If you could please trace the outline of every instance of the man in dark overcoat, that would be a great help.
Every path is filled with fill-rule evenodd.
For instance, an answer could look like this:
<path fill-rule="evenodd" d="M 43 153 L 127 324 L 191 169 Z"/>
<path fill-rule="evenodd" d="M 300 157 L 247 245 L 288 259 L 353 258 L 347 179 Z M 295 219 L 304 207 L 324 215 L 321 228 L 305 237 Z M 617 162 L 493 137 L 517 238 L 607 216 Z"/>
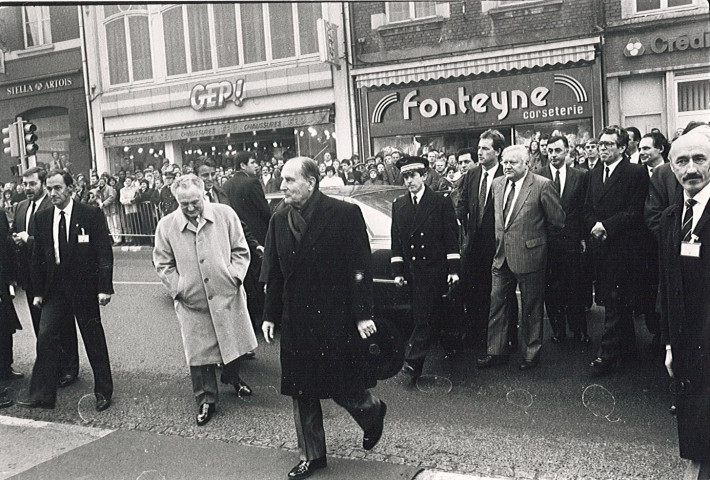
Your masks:
<path fill-rule="evenodd" d="M 274 214 L 270 222 L 265 247 L 265 259 L 261 279 L 267 286 L 262 329 L 267 343 L 273 342 L 275 325 L 281 325 L 281 393 L 293 397 L 293 409 L 301 461 L 288 473 L 288 478 L 299 479 L 309 477 L 315 470 L 326 466 L 326 447 L 320 399 L 331 398 L 349 412 L 364 431 L 363 448 L 372 449 L 381 437 L 386 405 L 366 390 L 377 382 L 366 373 L 360 338 L 366 338 L 376 332 L 373 313 L 371 254 L 365 222 L 359 207 L 322 195 L 318 188 L 318 165 L 311 158 L 297 157 L 287 161 L 281 173 L 285 207 Z"/>
<path fill-rule="evenodd" d="M 710 168 L 710 127 L 700 127 L 680 137 L 672 145 L 670 150 L 671 168 L 684 191 L 682 200 L 672 203 L 663 213 L 660 220 L 660 244 L 661 294 L 664 298 L 661 322 L 661 338 L 666 346 L 666 367 L 673 380 L 677 416 L 680 456 L 691 461 L 685 478 L 707 478 L 710 473 L 710 355 L 710 270 Z"/>
<path fill-rule="evenodd" d="M 415 379 L 420 376 L 433 338 L 441 323 L 445 311 L 441 297 L 447 293 L 448 286 L 458 282 L 460 261 L 458 234 L 458 226 L 452 202 L 429 188 L 425 184 L 428 172 L 428 164 L 425 158 L 408 156 L 399 160 L 398 166 L 408 192 L 394 201 L 392 207 L 391 244 L 391 262 L 395 283 L 401 286 L 406 279 L 410 292 L 412 317 L 414 328 L 405 351 L 405 365 L 401 371 Z"/>
<path fill-rule="evenodd" d="M 628 133 L 622 127 L 610 126 L 603 129 L 598 144 L 603 167 L 589 171 L 589 185 L 585 202 L 585 221 L 589 234 L 596 266 L 595 302 L 605 307 L 604 327 L 600 346 L 596 357 L 590 365 L 593 374 L 606 374 L 613 370 L 622 356 L 633 354 L 636 348 L 632 313 L 639 300 L 645 272 L 644 242 L 648 239 L 648 231 L 644 223 L 643 210 L 648 191 L 649 178 L 645 166 L 630 163 L 624 155 L 628 142 Z"/>
<path fill-rule="evenodd" d="M 0 207 L 0 381 L 14 380 L 23 376 L 19 373 L 14 371 L 12 367 L 13 359 L 13 336 L 16 331 L 22 329 L 20 322 L 14 307 L 11 292 L 11 287 L 16 278 L 16 266 L 14 256 L 15 250 L 9 235 L 9 224 L 4 210 Z"/>

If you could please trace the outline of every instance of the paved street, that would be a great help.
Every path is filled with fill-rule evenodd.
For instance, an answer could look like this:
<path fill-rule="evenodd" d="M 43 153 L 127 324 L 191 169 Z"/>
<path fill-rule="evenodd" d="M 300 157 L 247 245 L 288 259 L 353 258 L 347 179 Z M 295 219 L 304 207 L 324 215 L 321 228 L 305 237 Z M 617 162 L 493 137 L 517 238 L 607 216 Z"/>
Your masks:
<path fill-rule="evenodd" d="M 667 413 L 670 402 L 669 383 L 661 362 L 653 363 L 644 356 L 626 365 L 624 373 L 601 379 L 589 378 L 586 367 L 595 354 L 595 343 L 582 349 L 571 342 L 557 346 L 546 341 L 540 367 L 524 374 L 516 369 L 520 358 L 514 355 L 508 367 L 477 371 L 473 353 L 448 364 L 443 361 L 441 352 L 435 352 L 417 386 L 408 385 L 399 376 L 379 384 L 375 393 L 389 403 L 384 438 L 371 453 L 360 449 L 361 433 L 350 417 L 331 402 L 323 402 L 329 454 L 335 458 L 363 460 L 462 473 L 532 479 L 679 479 L 685 465 L 678 459 L 675 420 Z M 100 414 L 94 411 L 90 368 L 82 350 L 80 381 L 60 393 L 55 411 L 24 410 L 15 406 L 2 411 L 3 415 L 116 430 L 166 434 L 174 438 L 215 440 L 239 448 L 246 446 L 269 447 L 264 452 L 264 463 L 279 457 L 284 474 L 297 457 L 290 399 L 279 394 L 278 347 L 259 345 L 256 360 L 245 363 L 242 377 L 254 388 L 255 396 L 242 400 L 226 387 L 221 393 L 217 416 L 204 428 L 194 424 L 195 407 L 178 328 L 170 300 L 151 269 L 150 252 L 118 252 L 115 266 L 116 295 L 102 313 L 114 372 L 115 391 L 113 407 Z M 16 368 L 29 376 L 34 356 L 34 335 L 27 321 L 24 330 L 15 335 Z M 601 314 L 596 308 L 590 318 L 593 341 L 599 341 Z M 641 351 L 649 341 L 648 334 L 640 321 L 637 328 Z M 23 395 L 28 379 L 10 384 L 15 396 Z M 330 468 L 317 478 L 344 478 Z M 179 444 L 179 439 L 167 438 L 165 444 Z"/>

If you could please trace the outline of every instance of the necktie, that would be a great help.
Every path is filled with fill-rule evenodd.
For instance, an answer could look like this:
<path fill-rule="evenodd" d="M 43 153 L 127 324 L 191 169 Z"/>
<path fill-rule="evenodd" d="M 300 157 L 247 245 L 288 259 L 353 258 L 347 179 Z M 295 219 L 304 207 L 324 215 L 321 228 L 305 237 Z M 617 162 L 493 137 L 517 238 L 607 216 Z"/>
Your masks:
<path fill-rule="evenodd" d="M 479 193 L 478 204 L 478 222 L 480 226 L 480 224 L 484 215 L 487 198 L 487 179 L 488 173 L 484 170 L 482 173 L 482 180 Z"/>
<path fill-rule="evenodd" d="M 33 200 L 31 203 L 31 209 L 29 214 L 27 217 L 27 222 L 25 231 L 29 234 L 30 234 L 29 229 L 30 231 L 30 225 L 32 221 L 35 212 L 36 206 L 36 204 Z"/>
<path fill-rule="evenodd" d="M 505 202 L 503 213 L 504 217 L 504 224 L 507 224 L 508 217 L 513 201 L 515 193 L 515 182 L 510 182 L 511 188 Z"/>
<path fill-rule="evenodd" d="M 68 244 L 67 239 L 67 230 L 65 213 L 62 209 L 60 212 L 60 218 L 58 228 L 58 237 L 59 249 L 60 263 L 65 262 L 66 258 Z"/>
<path fill-rule="evenodd" d="M 560 195 L 562 194 L 561 190 L 561 186 L 560 171 L 558 170 L 556 170 L 554 181 L 554 183 Z"/>
<path fill-rule="evenodd" d="M 209 203 L 214 203 L 213 197 L 211 191 L 207 191 L 206 196 Z"/>
<path fill-rule="evenodd" d="M 693 206 L 698 202 L 694 199 L 688 199 L 686 202 L 686 209 L 683 217 L 683 221 L 681 230 L 682 240 L 685 241 L 689 241 L 691 236 L 693 220 Z"/>
<path fill-rule="evenodd" d="M 604 175 L 604 181 L 603 179 L 604 184 L 608 181 L 610 174 L 610 170 L 608 166 L 605 166 Z"/>
<path fill-rule="evenodd" d="M 648 167 L 649 175 L 649 177 L 652 177 L 653 172 L 654 168 L 655 167 Z"/>
<path fill-rule="evenodd" d="M 416 196 L 414 196 L 412 197 L 413 205 L 416 207 L 418 204 L 418 200 Z"/>

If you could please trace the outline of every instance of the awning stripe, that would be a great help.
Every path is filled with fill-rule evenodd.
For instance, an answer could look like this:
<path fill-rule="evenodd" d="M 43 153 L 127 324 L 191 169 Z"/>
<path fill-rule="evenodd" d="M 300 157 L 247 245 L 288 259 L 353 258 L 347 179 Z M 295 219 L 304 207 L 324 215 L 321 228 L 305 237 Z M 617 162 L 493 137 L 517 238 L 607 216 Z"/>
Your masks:
<path fill-rule="evenodd" d="M 512 50 L 506 54 L 493 55 L 487 54 L 450 61 L 426 62 L 403 64 L 386 68 L 371 68 L 353 71 L 358 87 L 369 87 L 435 80 L 496 72 L 515 70 L 561 64 L 576 63 L 582 61 L 593 61 L 595 57 L 595 46 L 599 39 L 593 39 L 584 43 L 575 45 L 555 46 L 551 45 L 536 49 L 520 49 L 516 52 Z"/>

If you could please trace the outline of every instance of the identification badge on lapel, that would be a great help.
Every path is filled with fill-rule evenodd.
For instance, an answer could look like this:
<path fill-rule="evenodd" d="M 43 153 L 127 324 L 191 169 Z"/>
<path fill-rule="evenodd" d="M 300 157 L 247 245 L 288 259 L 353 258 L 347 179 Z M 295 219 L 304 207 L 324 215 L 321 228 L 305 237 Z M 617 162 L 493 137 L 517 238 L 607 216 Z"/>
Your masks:
<path fill-rule="evenodd" d="M 81 228 L 81 234 L 78 235 L 78 243 L 89 243 L 89 235 L 85 234 L 85 232 L 84 228 Z"/>
<path fill-rule="evenodd" d="M 696 258 L 700 258 L 700 252 L 702 243 L 698 242 L 699 238 L 693 234 L 690 242 L 681 242 L 680 255 L 684 257 Z"/>

